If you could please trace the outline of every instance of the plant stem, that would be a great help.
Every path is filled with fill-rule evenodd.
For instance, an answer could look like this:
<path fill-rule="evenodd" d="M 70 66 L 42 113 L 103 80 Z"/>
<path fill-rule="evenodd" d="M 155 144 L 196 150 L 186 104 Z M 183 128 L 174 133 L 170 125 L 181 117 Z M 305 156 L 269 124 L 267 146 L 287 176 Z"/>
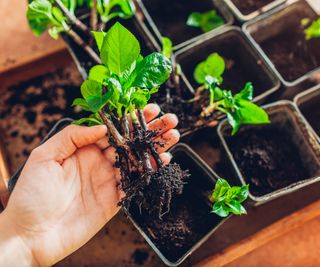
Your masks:
<path fill-rule="evenodd" d="M 89 36 L 92 36 L 92 34 L 88 27 L 73 15 L 72 15 L 61 1 L 62 0 L 54 0 L 54 2 L 60 9 L 63 13 L 68 19 L 72 25 L 73 25 L 77 28 L 85 33 Z"/>
<path fill-rule="evenodd" d="M 160 168 L 164 166 L 164 165 L 160 157 L 158 152 L 156 150 L 153 143 L 151 141 L 150 145 L 150 149 L 151 153 L 155 160 L 157 164 L 157 167 Z M 147 124 L 143 113 L 140 109 L 138 112 L 141 125 L 143 130 L 146 131 L 147 131 Z"/>
<path fill-rule="evenodd" d="M 101 64 L 101 60 L 100 58 L 92 48 L 86 43 L 83 40 L 77 33 L 70 28 L 66 30 L 66 34 L 71 37 L 74 41 L 76 43 L 85 50 L 92 60 L 97 64 Z"/>
<path fill-rule="evenodd" d="M 92 0 L 92 6 L 91 10 L 90 19 L 91 29 L 94 31 L 98 30 L 97 29 L 98 22 L 97 7 L 97 0 Z"/>

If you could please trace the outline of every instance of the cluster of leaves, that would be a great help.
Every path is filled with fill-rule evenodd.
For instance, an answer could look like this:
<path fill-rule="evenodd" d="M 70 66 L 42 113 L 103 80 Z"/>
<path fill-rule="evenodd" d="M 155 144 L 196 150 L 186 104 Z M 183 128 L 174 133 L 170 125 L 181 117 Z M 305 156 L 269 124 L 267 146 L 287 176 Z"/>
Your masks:
<path fill-rule="evenodd" d="M 231 213 L 238 215 L 246 214 L 246 211 L 242 204 L 247 198 L 249 193 L 249 185 L 237 186 L 233 186 L 231 187 L 227 181 L 221 178 L 219 178 L 216 184 L 213 192 L 211 196 L 210 195 L 210 200 L 213 204 L 212 209 L 212 213 L 214 213 L 221 217 L 227 217 Z"/>
<path fill-rule="evenodd" d="M 97 10 L 100 16 L 100 18 L 103 23 L 107 23 L 114 18 L 119 17 L 119 18 L 128 19 L 134 16 L 136 9 L 134 4 L 132 0 L 97 0 Z"/>
<path fill-rule="evenodd" d="M 136 109 L 142 109 L 149 101 L 151 94 L 157 92 L 159 86 L 169 78 L 172 69 L 170 60 L 160 53 L 152 53 L 144 58 L 140 53 L 140 45 L 135 36 L 118 22 L 111 27 L 107 33 L 101 32 L 94 32 L 95 39 L 101 55 L 102 65 L 96 65 L 90 70 L 88 79 L 81 85 L 81 91 L 83 98 L 75 99 L 73 105 L 79 105 L 82 109 L 94 113 L 89 117 L 77 121 L 78 124 L 88 123 L 89 124 L 100 123 L 99 117 L 99 113 L 106 105 L 109 112 L 120 118 L 128 113 L 132 113 Z"/>
<path fill-rule="evenodd" d="M 320 18 L 319 18 L 315 20 L 310 24 L 310 19 L 306 18 L 301 21 L 302 26 L 306 26 L 309 25 L 304 31 L 306 39 L 309 40 L 315 38 L 320 38 Z"/>
<path fill-rule="evenodd" d="M 187 25 L 190 26 L 199 28 L 204 32 L 208 32 L 223 25 L 225 23 L 223 18 L 219 15 L 218 14 L 216 10 L 212 10 L 210 11 L 201 13 L 199 12 L 194 12 L 190 14 L 187 20 Z"/>
<path fill-rule="evenodd" d="M 204 89 L 209 91 L 210 98 L 207 110 L 213 111 L 217 110 L 227 115 L 228 122 L 233 127 L 232 134 L 233 136 L 242 124 L 261 124 L 270 122 L 268 115 L 265 111 L 255 104 L 251 102 L 253 99 L 253 87 L 250 82 L 246 83 L 243 89 L 237 94 L 233 95 L 231 91 L 221 89 L 220 86 L 223 80 L 222 76 L 225 69 L 225 63 L 222 57 L 216 53 L 213 53 L 204 61 L 198 64 L 194 72 L 194 77 L 197 82 L 202 85 Z M 204 114 L 208 116 L 212 114 Z"/>

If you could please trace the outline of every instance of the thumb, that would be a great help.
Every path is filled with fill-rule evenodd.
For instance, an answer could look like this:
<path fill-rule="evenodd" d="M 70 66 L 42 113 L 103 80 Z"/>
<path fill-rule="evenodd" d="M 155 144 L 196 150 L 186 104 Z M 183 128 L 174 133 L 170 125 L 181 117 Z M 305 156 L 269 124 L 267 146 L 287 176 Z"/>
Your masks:
<path fill-rule="evenodd" d="M 55 160 L 59 163 L 62 164 L 64 160 L 71 156 L 78 149 L 85 146 L 95 143 L 106 136 L 107 132 L 107 128 L 105 125 L 101 125 L 89 127 L 73 125 L 70 125 L 55 135 L 33 151 L 33 154 L 36 154 L 38 159 L 45 160 Z"/>

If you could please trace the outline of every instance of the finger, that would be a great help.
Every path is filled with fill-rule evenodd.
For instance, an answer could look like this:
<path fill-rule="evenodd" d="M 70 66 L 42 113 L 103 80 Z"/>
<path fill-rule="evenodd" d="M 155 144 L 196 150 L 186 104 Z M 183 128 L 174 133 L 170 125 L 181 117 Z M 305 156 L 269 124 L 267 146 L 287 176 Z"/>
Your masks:
<path fill-rule="evenodd" d="M 178 119 L 176 115 L 174 114 L 166 114 L 161 117 L 152 121 L 148 124 L 148 129 L 157 133 L 157 135 L 160 135 L 165 132 L 176 127 L 178 123 Z"/>
<path fill-rule="evenodd" d="M 110 145 L 108 139 L 108 138 L 106 135 L 105 137 L 97 141 L 96 144 L 101 150 L 103 150 L 107 149 Z"/>
<path fill-rule="evenodd" d="M 114 147 L 110 147 L 108 148 L 102 152 L 104 156 L 111 164 L 115 164 L 116 162 L 116 149 Z"/>
<path fill-rule="evenodd" d="M 180 138 L 180 134 L 178 130 L 174 129 L 172 129 L 166 132 L 154 139 L 156 150 L 157 148 L 158 153 L 162 153 L 166 151 L 178 142 Z"/>
<path fill-rule="evenodd" d="M 160 107 L 156 104 L 147 104 L 143 110 L 143 112 L 144 116 L 147 123 L 151 121 L 157 117 L 159 115 L 160 111 Z"/>
<path fill-rule="evenodd" d="M 71 156 L 77 149 L 85 146 L 90 144 L 94 144 L 107 135 L 107 126 L 101 125 L 89 127 L 73 125 L 70 125 L 55 135 L 33 151 L 33 155 L 38 155 L 41 160 L 55 160 L 61 164 L 62 164 L 64 160 Z"/>
<path fill-rule="evenodd" d="M 169 164 L 172 158 L 172 154 L 168 152 L 164 152 L 166 153 L 163 153 L 159 155 L 161 160 L 164 164 L 165 165 Z M 154 170 L 158 169 L 157 168 L 157 165 L 155 160 L 152 156 L 150 159 L 151 160 L 151 164 Z"/>

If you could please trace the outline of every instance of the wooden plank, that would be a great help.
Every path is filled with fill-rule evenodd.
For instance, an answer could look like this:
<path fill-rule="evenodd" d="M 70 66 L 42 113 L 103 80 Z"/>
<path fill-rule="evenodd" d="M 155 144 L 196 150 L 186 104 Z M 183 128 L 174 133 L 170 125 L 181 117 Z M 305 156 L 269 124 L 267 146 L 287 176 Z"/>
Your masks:
<path fill-rule="evenodd" d="M 26 17 L 27 1 L 25 0 L 0 0 L 0 13 L 2 28 L 0 32 L 0 74 L 22 66 L 46 56 L 62 50 L 66 50 L 66 47 L 64 43 L 61 39 L 56 41 L 46 34 L 40 37 L 37 37 L 33 35 L 29 27 Z"/>
<path fill-rule="evenodd" d="M 204 260 L 195 266 L 198 267 L 209 267 L 224 266 L 264 245 L 273 240 L 303 225 L 320 216 L 320 201 L 317 201 L 298 211 L 290 215 L 267 227 L 248 238 L 245 239 L 229 247 L 220 253 L 212 256 Z"/>

